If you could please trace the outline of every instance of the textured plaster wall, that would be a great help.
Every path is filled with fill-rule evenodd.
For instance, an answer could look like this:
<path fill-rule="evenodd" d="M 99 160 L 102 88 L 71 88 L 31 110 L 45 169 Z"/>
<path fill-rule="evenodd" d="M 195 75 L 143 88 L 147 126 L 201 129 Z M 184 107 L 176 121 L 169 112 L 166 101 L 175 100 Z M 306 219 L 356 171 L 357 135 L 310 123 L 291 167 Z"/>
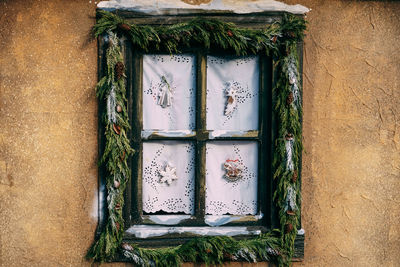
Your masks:
<path fill-rule="evenodd" d="M 303 226 L 306 231 L 305 261 L 295 266 L 400 266 L 398 256 L 400 249 L 400 69 L 400 3 L 377 1 L 345 1 L 287 0 L 291 4 L 302 4 L 313 9 L 308 16 L 309 28 L 304 51 L 304 126 L 303 183 Z M 94 22 L 95 2 L 86 0 L 53 1 L 35 0 L 0 0 L 0 120 L 2 124 L 0 134 L 0 266 L 91 266 L 83 257 L 93 238 L 96 225 L 97 155 L 97 106 L 93 88 L 97 79 L 96 42 L 88 40 L 88 33 Z M 126 266 L 122 264 L 111 264 L 107 266 Z M 243 266 L 240 262 L 230 266 Z M 193 3 L 199 0 L 187 0 Z"/>

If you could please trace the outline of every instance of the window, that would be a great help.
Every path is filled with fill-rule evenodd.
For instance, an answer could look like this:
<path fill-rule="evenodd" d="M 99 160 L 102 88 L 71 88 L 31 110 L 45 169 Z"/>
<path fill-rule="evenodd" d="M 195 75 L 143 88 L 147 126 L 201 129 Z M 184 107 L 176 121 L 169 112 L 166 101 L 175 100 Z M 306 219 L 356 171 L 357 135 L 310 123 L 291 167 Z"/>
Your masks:
<path fill-rule="evenodd" d="M 132 102 L 139 103 L 133 110 L 134 147 L 137 152 L 134 158 L 133 190 L 131 194 L 132 225 L 173 225 L 186 226 L 190 225 L 205 226 L 230 225 L 266 225 L 265 220 L 267 198 L 265 192 L 265 187 L 270 179 L 266 174 L 266 166 L 270 164 L 268 156 L 270 113 L 264 111 L 271 108 L 270 97 L 262 81 L 270 79 L 269 74 L 262 71 L 271 62 L 267 57 L 255 56 L 238 57 L 188 53 L 179 55 L 136 54 L 134 58 L 136 64 Z"/>
<path fill-rule="evenodd" d="M 275 228 L 279 225 L 277 210 L 273 201 L 274 184 L 272 170 L 272 161 L 275 142 L 277 138 L 276 115 L 273 107 L 276 95 L 272 88 L 276 82 L 277 71 L 271 58 L 262 53 L 251 56 L 235 56 L 227 51 L 215 51 L 211 53 L 200 47 L 188 49 L 179 54 L 160 54 L 133 49 L 131 42 L 125 39 L 122 43 L 126 74 L 129 119 L 132 127 L 129 138 L 136 153 L 129 162 L 132 172 L 131 181 L 125 191 L 125 203 L 123 210 L 126 230 L 123 238 L 147 246 L 153 246 L 180 243 L 195 235 L 218 235 L 247 236 L 257 235 Z M 279 20 L 279 16 L 248 17 L 224 16 L 224 20 L 237 22 L 256 27 Z M 100 70 L 105 68 L 104 56 L 107 44 L 100 38 Z M 136 20 L 144 24 L 160 24 L 160 18 L 147 17 Z M 171 24 L 191 19 L 171 16 L 166 21 Z M 104 205 L 99 216 L 104 219 L 105 209 Z"/>

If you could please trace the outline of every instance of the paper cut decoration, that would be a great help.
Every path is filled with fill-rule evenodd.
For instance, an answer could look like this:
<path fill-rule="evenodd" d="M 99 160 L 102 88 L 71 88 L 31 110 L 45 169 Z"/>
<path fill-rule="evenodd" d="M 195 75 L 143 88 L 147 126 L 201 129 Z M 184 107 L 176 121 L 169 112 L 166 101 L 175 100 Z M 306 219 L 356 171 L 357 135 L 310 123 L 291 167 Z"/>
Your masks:
<path fill-rule="evenodd" d="M 176 174 L 176 168 L 171 166 L 171 164 L 169 163 L 167 163 L 163 171 L 162 170 L 159 172 L 161 177 L 160 178 L 160 183 L 164 183 L 165 182 L 169 185 L 173 182 L 171 181 L 178 179 L 178 178 Z"/>
<path fill-rule="evenodd" d="M 164 108 L 171 106 L 172 102 L 172 89 L 170 85 L 166 79 L 165 76 L 162 76 L 161 79 L 161 83 L 159 88 L 158 99 L 157 104 Z"/>
<path fill-rule="evenodd" d="M 227 180 L 232 182 L 235 181 L 236 181 L 243 177 L 242 176 L 243 167 L 241 163 L 238 159 L 235 160 L 227 159 L 223 165 L 224 169 L 226 172 L 224 176 Z"/>

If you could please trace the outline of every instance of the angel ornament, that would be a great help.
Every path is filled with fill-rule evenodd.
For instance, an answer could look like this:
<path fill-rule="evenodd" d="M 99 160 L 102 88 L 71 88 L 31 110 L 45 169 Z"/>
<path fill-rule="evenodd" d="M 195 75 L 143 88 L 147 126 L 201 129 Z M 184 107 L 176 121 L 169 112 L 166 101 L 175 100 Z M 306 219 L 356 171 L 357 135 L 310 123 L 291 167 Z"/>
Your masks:
<path fill-rule="evenodd" d="M 243 166 L 239 160 L 238 159 L 234 160 L 230 159 L 227 159 L 223 165 L 224 169 L 226 172 L 224 176 L 228 181 L 233 182 L 238 180 L 242 178 Z"/>
<path fill-rule="evenodd" d="M 227 116 L 232 114 L 236 108 L 237 106 L 237 101 L 238 91 L 236 87 L 234 86 L 232 82 L 227 82 L 226 85 L 225 93 L 227 97 L 228 97 L 224 114 Z"/>
<path fill-rule="evenodd" d="M 166 182 L 169 186 L 172 182 L 172 181 L 178 179 L 177 175 L 176 174 L 176 168 L 174 167 L 169 163 L 167 163 L 164 168 L 164 170 L 159 171 L 160 177 L 160 181 L 158 182 L 162 183 Z"/>
<path fill-rule="evenodd" d="M 161 106 L 163 108 L 165 108 L 171 105 L 172 103 L 172 89 L 165 76 L 162 76 L 161 79 L 161 83 L 159 87 L 158 97 L 157 104 Z"/>

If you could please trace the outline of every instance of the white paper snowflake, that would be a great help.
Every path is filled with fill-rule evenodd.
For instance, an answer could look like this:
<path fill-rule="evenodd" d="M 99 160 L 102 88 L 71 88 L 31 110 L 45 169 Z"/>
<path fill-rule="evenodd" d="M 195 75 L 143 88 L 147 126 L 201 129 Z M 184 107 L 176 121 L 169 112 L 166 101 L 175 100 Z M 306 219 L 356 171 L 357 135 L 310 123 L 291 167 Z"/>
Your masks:
<path fill-rule="evenodd" d="M 161 175 L 160 182 L 160 183 L 164 183 L 165 182 L 169 185 L 173 182 L 171 181 L 178 179 L 177 175 L 176 174 L 176 168 L 171 166 L 169 163 L 165 166 L 164 171 L 159 171 L 160 177 Z"/>

